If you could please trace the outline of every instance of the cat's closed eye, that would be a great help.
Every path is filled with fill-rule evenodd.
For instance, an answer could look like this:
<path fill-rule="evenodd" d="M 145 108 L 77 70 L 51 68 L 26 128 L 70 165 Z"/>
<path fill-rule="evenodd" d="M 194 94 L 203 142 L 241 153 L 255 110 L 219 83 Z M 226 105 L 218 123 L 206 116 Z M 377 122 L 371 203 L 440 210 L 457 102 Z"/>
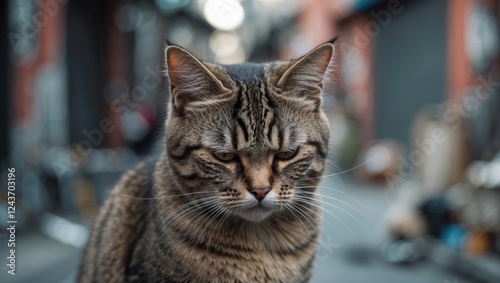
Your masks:
<path fill-rule="evenodd" d="M 297 149 L 291 149 L 283 151 L 278 152 L 275 156 L 280 160 L 289 160 L 295 157 L 299 150 L 299 148 L 295 148 Z M 234 160 L 237 156 L 235 153 L 225 152 L 213 152 L 212 155 L 217 159 L 224 162 L 229 162 Z"/>
<path fill-rule="evenodd" d="M 228 162 L 234 160 L 236 158 L 236 154 L 227 152 L 223 152 L 225 153 L 213 153 L 214 157 L 215 157 L 219 160 L 224 162 Z"/>
<path fill-rule="evenodd" d="M 296 156 L 296 155 L 299 150 L 299 148 L 295 148 L 297 149 L 282 151 L 277 153 L 276 156 L 277 157 L 282 160 L 287 160 L 291 159 Z"/>

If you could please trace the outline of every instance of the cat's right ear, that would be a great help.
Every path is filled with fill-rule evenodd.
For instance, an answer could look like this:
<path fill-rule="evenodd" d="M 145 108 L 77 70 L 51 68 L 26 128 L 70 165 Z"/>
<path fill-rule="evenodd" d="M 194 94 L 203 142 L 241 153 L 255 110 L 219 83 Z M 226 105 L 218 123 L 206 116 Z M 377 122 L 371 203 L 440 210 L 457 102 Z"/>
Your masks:
<path fill-rule="evenodd" d="M 278 87 L 286 91 L 292 91 L 297 95 L 303 97 L 320 97 L 322 90 L 322 81 L 332 59 L 334 52 L 334 41 L 337 39 L 336 38 L 319 46 L 297 60 L 292 62 L 291 66 L 286 70 L 279 80 L 277 84 Z"/>
<path fill-rule="evenodd" d="M 172 95 L 175 108 L 181 110 L 185 108 L 187 104 L 197 101 L 204 101 L 212 99 L 215 95 L 227 92 L 227 90 L 219 79 L 200 61 L 189 52 L 181 47 L 175 45 L 171 45 L 166 48 L 165 57 Z"/>

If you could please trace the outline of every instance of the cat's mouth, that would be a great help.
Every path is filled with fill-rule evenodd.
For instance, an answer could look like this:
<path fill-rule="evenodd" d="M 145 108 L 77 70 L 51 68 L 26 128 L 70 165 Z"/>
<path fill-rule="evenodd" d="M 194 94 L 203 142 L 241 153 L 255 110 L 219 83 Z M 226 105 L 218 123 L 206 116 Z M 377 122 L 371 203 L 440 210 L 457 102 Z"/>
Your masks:
<path fill-rule="evenodd" d="M 238 211 L 239 215 L 247 220 L 256 222 L 261 221 L 268 217 L 273 211 L 273 209 L 262 206 L 264 205 L 259 204 L 253 207 Z"/>
<path fill-rule="evenodd" d="M 260 199 L 256 196 L 252 195 L 251 193 L 247 192 L 244 199 L 237 208 L 234 208 L 234 212 L 239 216 L 247 220 L 255 222 L 261 221 L 269 216 L 278 208 L 276 200 L 275 194 L 272 190 L 266 195 Z"/>
<path fill-rule="evenodd" d="M 262 203 L 257 204 L 257 205 L 243 209 L 238 211 L 238 214 L 243 218 L 247 220 L 256 222 L 261 221 L 268 217 L 270 215 L 271 215 L 274 210 L 273 208 L 264 206 Z"/>

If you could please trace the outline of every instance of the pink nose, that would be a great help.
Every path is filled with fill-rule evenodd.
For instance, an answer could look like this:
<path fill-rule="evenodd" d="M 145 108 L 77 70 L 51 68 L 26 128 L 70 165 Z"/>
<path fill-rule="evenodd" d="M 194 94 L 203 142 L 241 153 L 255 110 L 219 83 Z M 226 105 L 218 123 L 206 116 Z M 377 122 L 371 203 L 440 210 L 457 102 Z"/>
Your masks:
<path fill-rule="evenodd" d="M 263 200 L 267 194 L 271 189 L 271 188 L 269 185 L 268 187 L 260 188 L 249 188 L 248 191 L 255 196 L 255 197 L 259 202 Z"/>

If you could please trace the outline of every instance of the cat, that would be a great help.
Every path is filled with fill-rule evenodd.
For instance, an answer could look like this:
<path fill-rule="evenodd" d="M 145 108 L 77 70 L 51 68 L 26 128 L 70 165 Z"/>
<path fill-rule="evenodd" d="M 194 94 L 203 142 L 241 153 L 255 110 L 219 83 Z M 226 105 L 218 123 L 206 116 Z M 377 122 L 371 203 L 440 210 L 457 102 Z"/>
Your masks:
<path fill-rule="evenodd" d="M 315 189 L 324 171 L 328 145 L 329 127 L 327 119 L 321 108 L 322 96 L 322 81 L 334 53 L 334 39 L 317 47 L 299 59 L 266 63 L 248 63 L 225 65 L 202 62 L 184 48 L 171 44 L 166 47 L 165 58 L 171 93 L 165 129 L 165 148 L 158 158 L 140 164 L 125 174 L 110 193 L 98 216 L 83 256 L 78 281 L 82 283 L 91 282 L 309 282 L 312 268 L 321 233 L 321 209 Z"/>

